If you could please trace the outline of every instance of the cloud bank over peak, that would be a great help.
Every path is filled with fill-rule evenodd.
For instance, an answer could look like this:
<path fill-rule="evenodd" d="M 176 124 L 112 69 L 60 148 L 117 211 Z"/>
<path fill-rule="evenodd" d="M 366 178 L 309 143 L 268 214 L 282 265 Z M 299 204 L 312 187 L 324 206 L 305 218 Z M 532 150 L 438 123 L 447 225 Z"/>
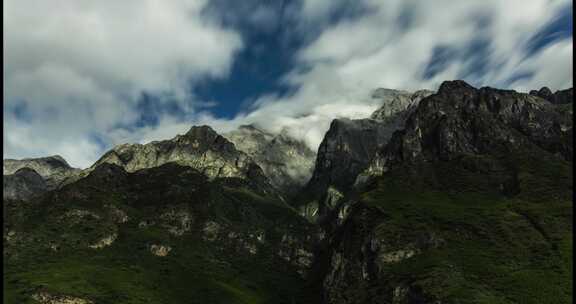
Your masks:
<path fill-rule="evenodd" d="M 5 34 L 5 157 L 27 157 L 60 154 L 75 166 L 88 166 L 106 149 L 123 142 L 145 142 L 173 137 L 188 130 L 192 124 L 209 124 L 221 133 L 252 122 L 274 133 L 284 130 L 316 149 L 333 118 L 365 118 L 381 105 L 369 96 L 373 90 L 380 87 L 405 90 L 436 89 L 443 80 L 463 79 L 476 86 L 491 86 L 526 91 L 544 86 L 555 90 L 572 87 L 572 3 L 567 0 L 475 0 L 463 1 L 441 0 L 314 0 L 280 1 L 233 0 L 192 1 L 129 0 L 125 1 L 9 0 L 4 2 Z M 244 106 L 224 118 L 214 110 L 224 106 L 222 99 L 195 95 L 195 86 L 217 80 L 228 82 L 229 96 L 251 84 L 243 80 L 243 73 L 258 76 L 259 71 L 270 72 L 261 83 L 268 87 L 248 89 L 255 94 L 234 102 Z"/>

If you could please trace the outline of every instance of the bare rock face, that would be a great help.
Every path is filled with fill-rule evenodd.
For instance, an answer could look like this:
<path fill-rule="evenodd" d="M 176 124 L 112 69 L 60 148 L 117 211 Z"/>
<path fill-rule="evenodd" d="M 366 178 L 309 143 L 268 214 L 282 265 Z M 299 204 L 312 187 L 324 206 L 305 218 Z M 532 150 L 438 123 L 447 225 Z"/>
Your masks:
<path fill-rule="evenodd" d="M 539 90 L 534 90 L 530 91 L 529 95 L 537 96 L 544 99 L 549 101 L 554 104 L 564 104 L 573 103 L 573 88 L 563 90 L 559 90 L 554 93 L 547 87 L 543 87 Z"/>
<path fill-rule="evenodd" d="M 418 108 L 408 119 L 404 130 L 396 132 L 386 148 L 378 152 L 366 173 L 370 175 L 379 175 L 395 163 L 404 162 L 409 163 L 422 160 L 448 160 L 463 154 L 481 155 L 499 147 L 510 151 L 517 147 L 534 144 L 544 150 L 560 155 L 567 160 L 573 160 L 572 133 L 573 122 L 570 111 L 532 95 L 519 93 L 509 90 L 500 90 L 486 87 L 477 89 L 462 81 L 448 81 L 443 83 L 437 93 L 423 100 Z"/>
<path fill-rule="evenodd" d="M 40 175 L 46 182 L 48 188 L 53 189 L 57 187 L 59 183 L 69 176 L 73 175 L 79 172 L 79 169 L 71 167 L 61 156 L 56 155 L 52 156 L 39 158 L 30 158 L 18 160 L 14 159 L 4 159 L 3 166 L 3 175 L 8 175 L 13 174 L 21 168 L 28 168 L 32 169 Z"/>
<path fill-rule="evenodd" d="M 334 120 L 319 149 L 316 167 L 311 183 L 328 183 L 340 191 L 346 191 L 350 189 L 356 177 L 367 165 L 378 149 L 388 142 L 394 131 L 401 129 L 408 115 L 413 112 L 420 101 L 434 92 L 426 90 L 420 90 L 413 93 L 409 92 L 381 88 L 374 91 L 372 98 L 381 100 L 382 106 L 371 115 L 370 119 L 355 120 L 339 119 Z"/>
<path fill-rule="evenodd" d="M 355 120 L 343 119 L 336 119 L 331 124 L 330 128 L 320 146 L 317 159 L 314 173 L 308 186 L 310 188 L 319 188 L 325 191 L 329 186 L 333 186 L 340 191 L 347 191 L 353 183 L 356 175 L 362 171 L 367 166 L 370 159 L 381 145 L 385 143 L 387 139 L 385 130 L 378 121 L 370 119 Z"/>
<path fill-rule="evenodd" d="M 311 177 L 316 155 L 304 142 L 293 138 L 285 132 L 275 135 L 260 129 L 252 125 L 246 125 L 222 135 L 235 144 L 236 148 L 246 153 L 263 169 L 264 173 L 270 180 L 272 184 L 283 192 L 290 195 L 301 189 Z"/>
<path fill-rule="evenodd" d="M 43 291 L 44 292 L 39 292 L 32 295 L 32 299 L 40 303 L 45 304 L 90 304 L 95 303 L 88 299 L 84 299 L 82 298 L 64 295 L 53 294 Z"/>
<path fill-rule="evenodd" d="M 35 170 L 26 167 L 22 167 L 12 174 L 4 175 L 3 184 L 3 199 L 22 200 L 26 200 L 47 191 L 47 186 L 42 176 L 38 174 Z"/>
<path fill-rule="evenodd" d="M 374 91 L 372 98 L 378 99 L 382 100 L 382 106 L 372 114 L 370 118 L 377 120 L 384 121 L 395 117 L 396 114 L 413 108 L 424 98 L 434 93 L 433 91 L 425 90 L 419 90 L 413 93 L 409 92 L 381 88 Z"/>
<path fill-rule="evenodd" d="M 142 169 L 156 167 L 169 162 L 174 162 L 192 167 L 202 172 L 211 178 L 220 177 L 243 177 L 250 172 L 251 160 L 243 153 L 235 149 L 234 145 L 207 126 L 193 127 L 184 135 L 179 135 L 170 140 L 156 141 L 146 144 L 125 144 L 115 147 L 96 162 L 93 167 L 103 163 L 111 163 L 121 166 L 128 172 L 133 172 Z"/>
<path fill-rule="evenodd" d="M 218 134 L 211 128 L 207 126 L 193 126 L 186 134 L 177 136 L 171 140 L 156 141 L 146 144 L 124 144 L 114 148 L 102 156 L 87 172 L 104 163 L 114 164 L 123 168 L 128 172 L 134 172 L 141 169 L 157 167 L 167 163 L 176 163 L 180 165 L 189 166 L 201 172 L 211 179 L 220 178 L 243 178 L 261 186 L 262 190 L 270 192 L 274 191 L 263 171 L 247 154 L 237 149 L 234 144 Z"/>
<path fill-rule="evenodd" d="M 410 92 L 379 88 L 373 92 L 372 98 L 381 100 L 382 106 L 372 114 L 369 119 L 350 120 L 346 119 L 337 119 L 333 121 L 320 146 L 313 175 L 303 192 L 310 205 L 317 205 L 317 211 L 313 212 L 323 218 L 327 213 L 340 208 L 339 200 L 345 196 L 342 195 L 352 189 L 358 175 L 366 169 L 375 155 L 390 139 L 393 133 L 403 127 L 406 119 L 416 108 L 420 101 L 433 93 L 432 91 L 424 90 L 417 91 L 413 93 Z"/>
<path fill-rule="evenodd" d="M 158 245 L 154 244 L 150 246 L 150 252 L 155 255 L 160 257 L 164 257 L 167 256 L 172 249 L 170 246 L 160 245 Z"/>

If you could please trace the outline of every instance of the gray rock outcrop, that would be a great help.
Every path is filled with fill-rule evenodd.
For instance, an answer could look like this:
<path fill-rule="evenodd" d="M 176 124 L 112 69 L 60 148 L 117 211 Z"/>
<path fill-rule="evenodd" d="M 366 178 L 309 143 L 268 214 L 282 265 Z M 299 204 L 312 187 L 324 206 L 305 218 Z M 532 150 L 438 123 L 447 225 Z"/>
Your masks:
<path fill-rule="evenodd" d="M 233 131 L 222 135 L 232 142 L 233 142 L 236 148 L 244 152 L 252 158 L 263 170 L 265 174 L 273 185 L 284 193 L 290 195 L 301 189 L 311 177 L 316 155 L 305 143 L 290 136 L 285 132 L 275 135 L 258 128 L 253 125 L 244 125 Z"/>
<path fill-rule="evenodd" d="M 313 213 L 322 218 L 330 212 L 340 208 L 338 201 L 343 198 L 345 193 L 352 189 L 358 175 L 366 169 L 375 155 L 390 139 L 393 133 L 402 128 L 407 117 L 414 111 L 421 100 L 434 92 L 426 90 L 415 91 L 415 93 L 381 88 L 373 91 L 372 98 L 381 100 L 382 106 L 372 114 L 370 118 L 357 120 L 343 119 L 334 119 L 319 148 L 314 171 L 312 177 L 303 192 L 301 200 L 309 201 L 309 206 L 305 206 L 300 209 L 306 211 L 307 218 Z"/>
<path fill-rule="evenodd" d="M 22 200 L 26 200 L 47 191 L 47 185 L 43 177 L 34 170 L 27 167 L 22 167 L 12 174 L 4 175 L 3 178 L 3 199 Z"/>
<path fill-rule="evenodd" d="M 145 144 L 125 144 L 117 146 L 103 155 L 92 167 L 85 171 L 89 172 L 102 163 L 114 164 L 123 168 L 128 172 L 134 172 L 141 169 L 157 167 L 167 163 L 176 163 L 180 165 L 189 166 L 199 171 L 211 179 L 220 178 L 240 178 L 248 180 L 258 185 L 264 192 L 275 192 L 274 188 L 270 184 L 262 169 L 245 153 L 237 149 L 231 142 L 208 126 L 193 126 L 186 134 L 177 136 L 170 140 L 156 141 Z"/>
<path fill-rule="evenodd" d="M 58 155 L 53 156 L 38 158 L 29 158 L 17 160 L 15 159 L 4 159 L 3 164 L 3 175 L 8 175 L 13 174 L 21 168 L 28 168 L 32 169 L 44 179 L 49 189 L 55 189 L 62 181 L 68 177 L 78 173 L 81 169 L 74 168 L 69 165 L 64 158 Z"/>
<path fill-rule="evenodd" d="M 572 111 L 550 103 L 538 97 L 509 90 L 502 90 L 485 87 L 478 90 L 463 81 L 448 81 L 443 83 L 437 93 L 423 100 L 418 108 L 408 119 L 404 130 L 395 133 L 388 146 L 379 152 L 372 162 L 366 173 L 370 175 L 377 175 L 384 172 L 395 163 L 437 159 L 448 160 L 457 155 L 464 154 L 484 154 L 489 148 L 502 147 L 509 150 L 530 143 L 550 152 L 560 155 L 567 160 L 573 160 L 572 134 L 573 130 Z"/>
<path fill-rule="evenodd" d="M 529 95 L 537 96 L 544 99 L 549 101 L 554 104 L 566 104 L 573 103 L 574 98 L 573 97 L 573 88 L 563 90 L 559 90 L 554 93 L 547 87 L 543 87 L 539 90 L 534 90 L 530 91 Z"/>

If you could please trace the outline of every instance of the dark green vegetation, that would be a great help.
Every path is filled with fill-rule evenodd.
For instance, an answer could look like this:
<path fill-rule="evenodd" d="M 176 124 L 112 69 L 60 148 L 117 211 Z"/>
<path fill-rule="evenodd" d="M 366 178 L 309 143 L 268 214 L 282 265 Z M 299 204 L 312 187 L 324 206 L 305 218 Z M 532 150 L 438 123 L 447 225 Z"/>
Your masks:
<path fill-rule="evenodd" d="M 210 182 L 194 169 L 168 164 L 160 167 L 127 174 L 121 168 L 111 165 L 102 165 L 89 176 L 56 192 L 50 193 L 44 199 L 28 203 L 11 201 L 4 202 L 5 220 L 5 234 L 10 233 L 9 241 L 5 240 L 4 299 L 6 303 L 37 303 L 31 297 L 37 290 L 88 299 L 97 303 L 296 303 L 304 282 L 298 271 L 303 267 L 287 260 L 295 261 L 293 249 L 309 250 L 307 240 L 298 236 L 312 235 L 310 225 L 282 202 L 264 198 L 243 181 L 222 179 Z M 151 254 L 150 245 L 169 245 L 171 249 L 166 257 Z M 88 247 L 111 235 L 118 235 L 111 245 L 98 249 Z M 286 244 L 287 236 L 293 238 L 294 244 Z M 280 254 L 281 249 L 288 253 Z"/>
<path fill-rule="evenodd" d="M 463 156 L 455 160 L 429 162 L 397 168 L 377 180 L 354 207 L 349 219 L 335 237 L 332 261 L 336 268 L 346 269 L 347 277 L 328 271 L 328 280 L 337 282 L 329 296 L 333 303 L 360 303 L 396 300 L 400 303 L 493 303 L 555 303 L 572 303 L 572 211 L 572 163 L 538 149 L 500 156 Z M 400 251 L 411 252 L 412 256 L 405 256 L 396 261 L 386 260 L 385 254 L 392 254 Z M 363 266 L 371 270 L 366 279 L 360 279 Z M 374 253 L 372 244 L 378 244 L 379 250 Z M 336 264 L 334 255 L 341 256 Z M 507 183 L 510 190 L 502 191 Z"/>

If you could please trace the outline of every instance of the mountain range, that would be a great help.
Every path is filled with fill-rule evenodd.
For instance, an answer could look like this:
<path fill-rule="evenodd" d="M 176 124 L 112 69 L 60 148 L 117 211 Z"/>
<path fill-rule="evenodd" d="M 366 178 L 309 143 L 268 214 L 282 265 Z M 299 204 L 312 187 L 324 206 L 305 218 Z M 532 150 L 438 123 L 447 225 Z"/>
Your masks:
<path fill-rule="evenodd" d="M 316 152 L 284 130 L 276 135 L 256 125 L 246 125 L 220 135 L 209 126 L 192 126 L 188 132 L 170 139 L 142 144 L 125 144 L 114 147 L 87 169 L 72 168 L 61 156 L 17 160 L 4 159 L 4 299 L 5 303 L 307 303 L 338 304 L 384 303 L 401 304 L 442 303 L 572 303 L 573 88 L 552 93 L 547 87 L 527 93 L 485 87 L 476 88 L 461 80 L 443 82 L 437 92 L 422 90 L 411 92 L 379 88 L 372 95 L 382 106 L 365 119 L 335 118 Z"/>

